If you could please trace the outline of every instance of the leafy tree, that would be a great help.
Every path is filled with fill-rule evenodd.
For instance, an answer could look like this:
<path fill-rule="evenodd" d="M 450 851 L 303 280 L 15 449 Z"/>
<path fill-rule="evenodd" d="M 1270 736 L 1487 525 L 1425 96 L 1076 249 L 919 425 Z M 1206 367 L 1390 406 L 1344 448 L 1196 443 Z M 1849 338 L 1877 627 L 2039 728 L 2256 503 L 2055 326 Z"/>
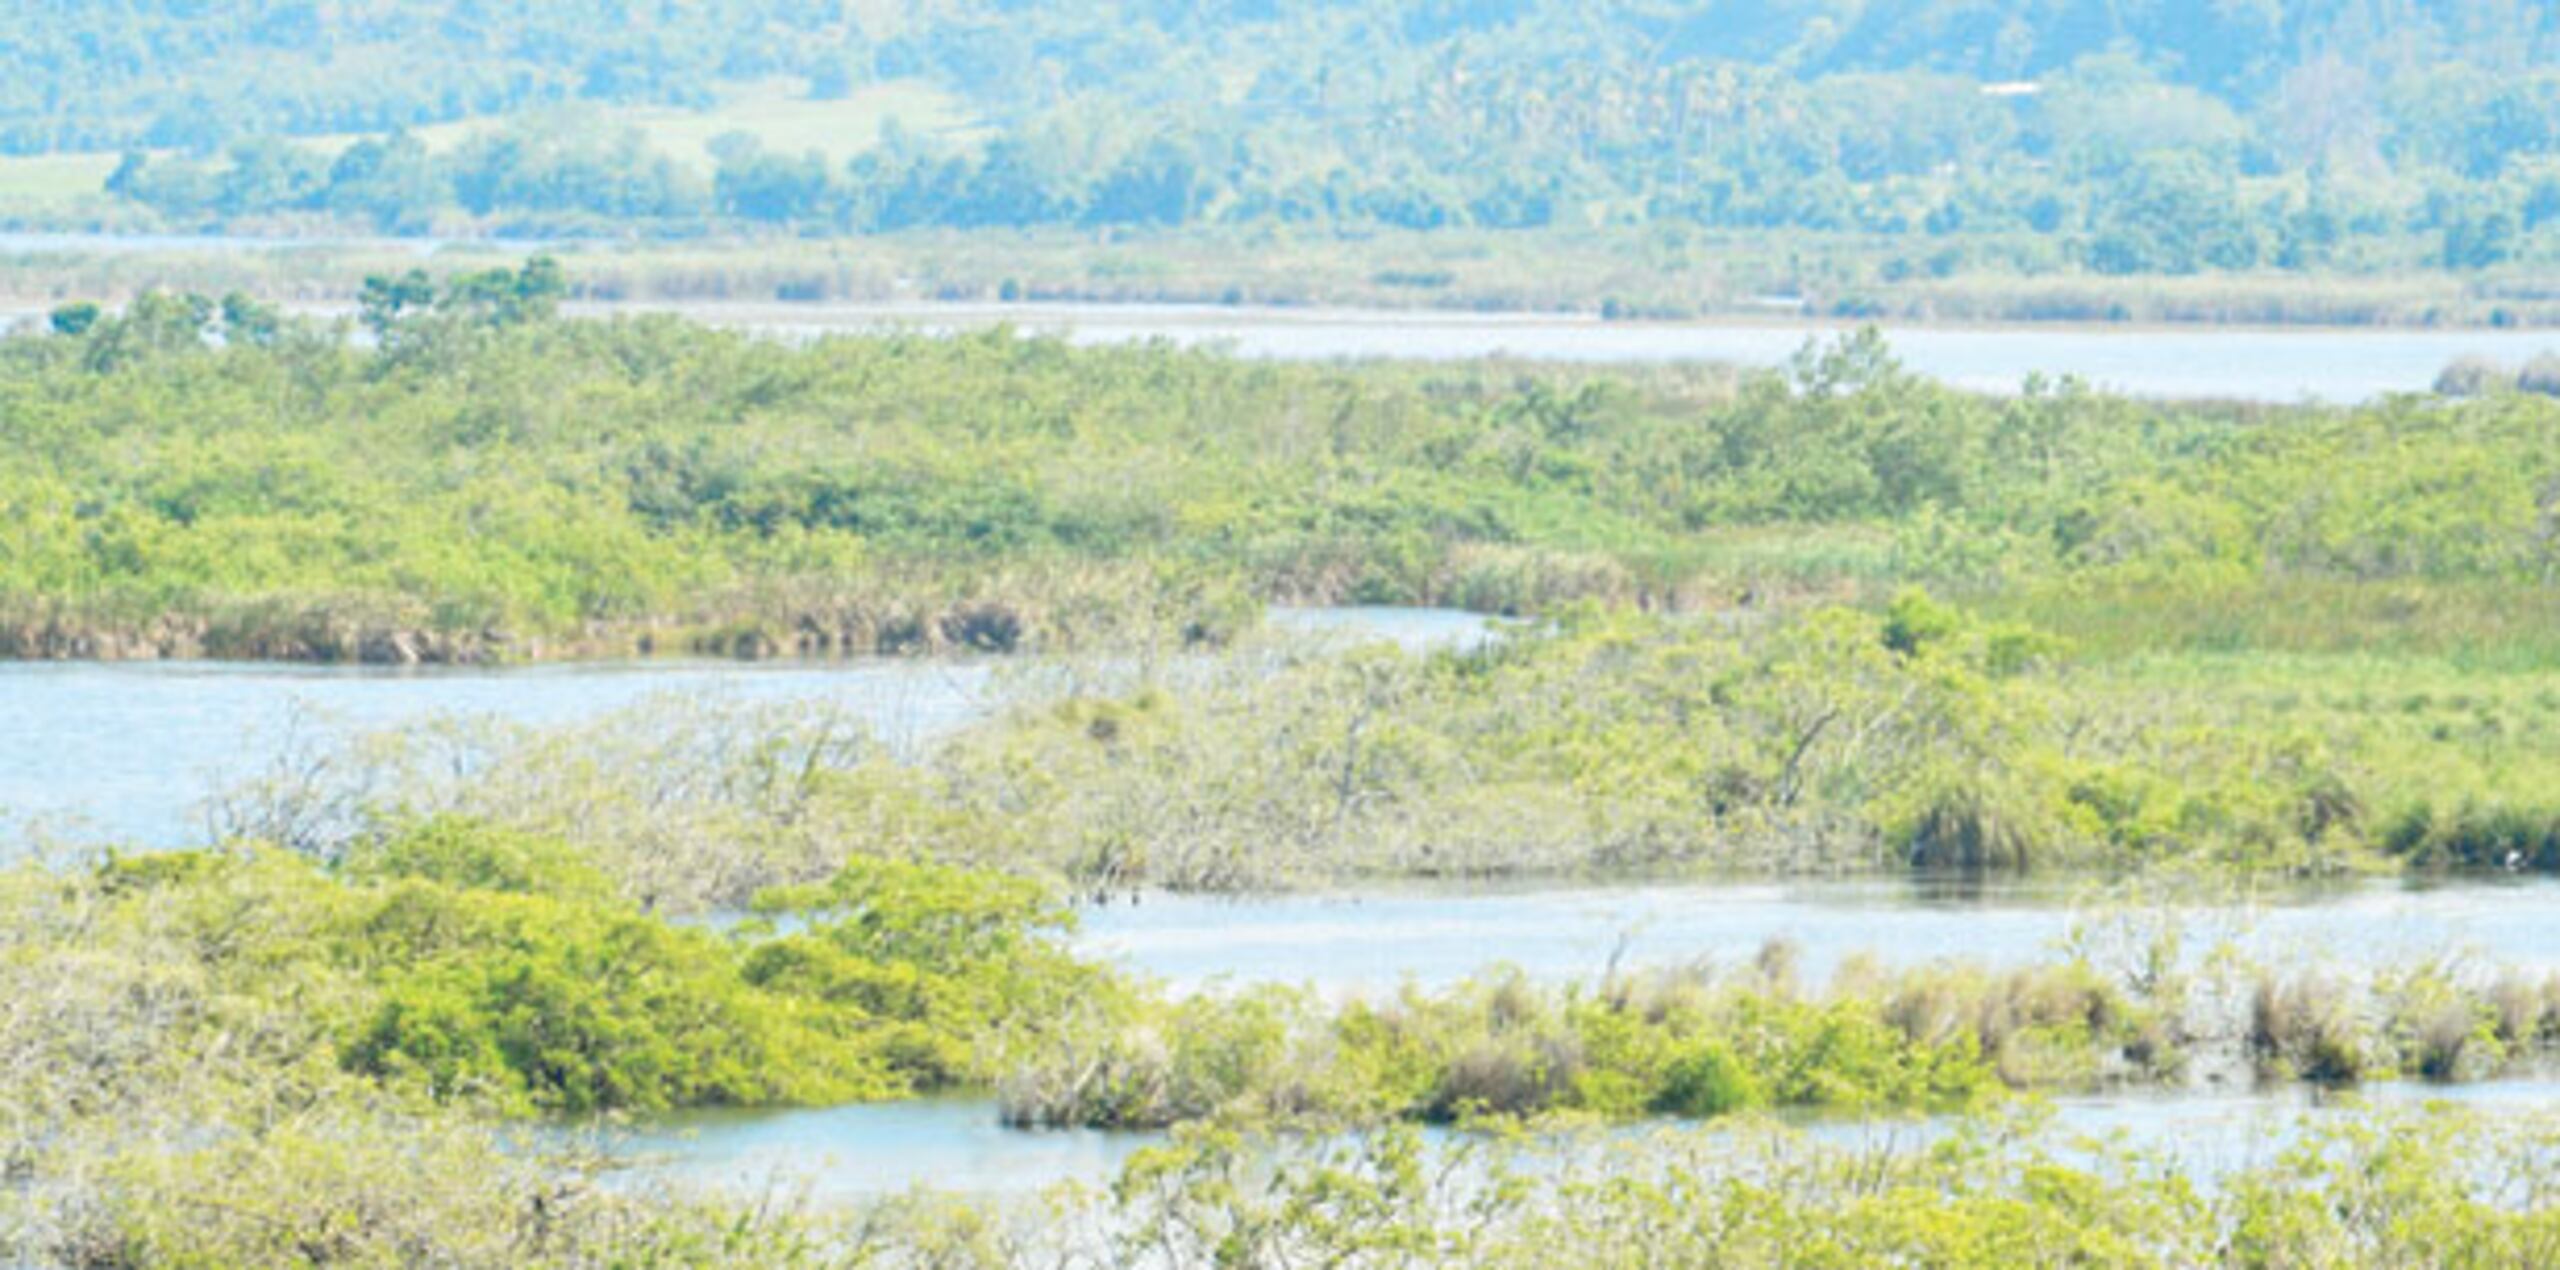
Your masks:
<path fill-rule="evenodd" d="M 385 138 L 361 140 L 348 148 L 332 163 L 322 201 L 331 210 L 364 218 L 383 231 L 403 233 L 421 232 L 450 200 L 450 185 L 423 144 L 407 132 L 396 132 Z"/>
<path fill-rule="evenodd" d="M 49 315 L 49 328 L 57 335 L 76 338 L 87 334 L 99 323 L 103 310 L 93 301 L 73 301 L 57 307 Z"/>
<path fill-rule="evenodd" d="M 769 153 L 751 141 L 723 153 L 714 180 L 714 204 L 726 214 L 766 223 L 793 223 L 817 218 L 836 198 L 824 157 L 813 150 L 794 159 Z"/>
<path fill-rule="evenodd" d="M 2088 255 L 2092 266 L 2105 274 L 2192 273 L 2205 268 L 2240 269 L 2254 264 L 2260 254 L 2255 228 L 2241 207 L 2233 181 L 2192 152 L 2154 151 L 2138 157 L 2099 203 Z"/>
<path fill-rule="evenodd" d="M 372 275 L 365 278 L 359 297 L 360 320 L 378 341 L 387 343 L 405 315 L 430 309 L 439 295 L 435 282 L 422 270 L 413 270 L 401 275 Z"/>

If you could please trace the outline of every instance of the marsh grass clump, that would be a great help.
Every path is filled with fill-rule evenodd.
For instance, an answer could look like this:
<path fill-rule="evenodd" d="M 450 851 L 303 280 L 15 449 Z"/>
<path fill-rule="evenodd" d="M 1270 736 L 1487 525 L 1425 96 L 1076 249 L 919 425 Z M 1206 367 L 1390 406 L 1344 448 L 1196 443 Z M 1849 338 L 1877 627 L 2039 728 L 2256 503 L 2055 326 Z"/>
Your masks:
<path fill-rule="evenodd" d="M 2156 1077 L 2175 1072 L 2181 1058 L 2171 1037 L 2175 1024 L 2157 1005 L 2132 1001 L 2085 963 L 2073 962 L 2054 966 L 2020 968 L 1995 973 L 1962 967 L 1928 968 L 1881 979 L 1885 1018 L 1913 1039 L 1936 1044 L 1964 1037 L 2009 1086 L 2020 1088 L 2062 1088 L 2092 1085 L 2109 1078 Z M 1878 972 L 1852 969 L 1859 978 Z"/>
<path fill-rule="evenodd" d="M 1583 1055 L 1569 1034 L 1504 1031 L 1481 1035 L 1449 1057 L 1427 1103 L 1420 1108 L 1419 1116 L 1427 1121 L 1452 1122 L 1479 1117 L 1522 1116 L 1558 1105 L 1583 1073 Z"/>
<path fill-rule="evenodd" d="M 1057 1011 L 1009 1018 L 989 1035 L 994 1094 L 1004 1123 L 1026 1127 L 1106 1126 L 1151 1128 L 1196 1121 L 1311 1123 L 1362 1119 L 1373 1113 L 1366 1090 L 1341 1066 L 1314 999 L 1293 989 L 1261 988 L 1230 995 L 1204 994 L 1178 999 L 1128 994 L 1087 996 Z"/>
<path fill-rule="evenodd" d="M 2529 360 L 2516 375 L 2515 384 L 2520 391 L 2553 397 L 2560 397 L 2560 353 L 2542 353 Z"/>
<path fill-rule="evenodd" d="M 2263 1076 L 2333 1084 L 2406 1076 L 2450 1083 L 2491 1077 L 2548 1053 L 2560 1038 L 2560 989 L 2551 976 L 2488 971 L 2447 959 L 2379 970 L 2363 980 L 2329 973 L 2258 970 L 2252 980 L 2246 1031 L 2247 1052 Z"/>
<path fill-rule="evenodd" d="M 2449 362 L 2434 381 L 2433 391 L 2444 397 L 2477 397 L 2512 386 L 2516 379 L 2511 371 L 2488 359 L 2475 356 L 2464 356 Z"/>
<path fill-rule="evenodd" d="M 2280 976 L 2263 972 L 2255 983 L 2250 1000 L 2248 1032 L 2250 1050 L 2263 1072 L 2325 1084 L 2347 1084 L 2392 1071 L 2391 1058 L 2372 1021 L 2363 1015 L 2361 993 L 2343 981 L 2319 975 Z"/>
<path fill-rule="evenodd" d="M 1928 799 L 1904 831 L 1907 857 L 1914 868 L 1923 870 L 2026 871 L 2048 844 L 2014 803 L 2007 803 L 1979 782 L 1964 782 L 1944 789 Z"/>
<path fill-rule="evenodd" d="M 2536 976 L 2511 972 L 2500 975 L 2486 993 L 2497 1041 L 2508 1054 L 2527 1054 L 2560 1042 L 2560 974 Z"/>
<path fill-rule="evenodd" d="M 2419 1076 L 2434 1081 L 2454 1081 L 2483 1068 L 2495 1068 L 2505 1058 L 2491 1020 L 2483 1019 L 2481 1010 L 2473 1003 L 2457 1000 L 2435 1000 L 2409 1003 L 2396 1023 L 2401 1032 L 2400 1049 L 2412 1056 L 2412 1067 Z"/>

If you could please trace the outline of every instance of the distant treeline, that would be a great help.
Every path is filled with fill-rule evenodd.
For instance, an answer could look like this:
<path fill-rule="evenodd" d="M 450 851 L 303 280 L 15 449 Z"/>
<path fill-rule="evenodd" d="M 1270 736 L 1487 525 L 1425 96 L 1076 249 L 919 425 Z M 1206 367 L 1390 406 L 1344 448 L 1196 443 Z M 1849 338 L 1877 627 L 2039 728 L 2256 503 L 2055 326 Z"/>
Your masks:
<path fill-rule="evenodd" d="M 731 0 L 628 19 L 582 3 L 509 18 L 471 12 L 438 22 L 394 4 L 366 24 L 310 6 L 239 5 L 248 47 L 177 6 L 62 18 L 132 36 L 134 77 L 95 89 L 122 106 L 65 117 L 63 85 L 117 64 L 37 42 L 16 103 L 0 88 L 0 145 L 23 150 L 134 147 L 111 188 L 179 223 L 319 213 L 404 232 L 463 215 L 506 224 L 682 231 L 717 224 L 850 232 L 1078 225 L 1520 228 L 1664 223 L 2007 242 L 2010 266 L 2153 274 L 2268 267 L 2479 267 L 2546 252 L 2560 217 L 2560 22 L 2551 10 L 2472 0 L 2382 18 L 2306 4 L 1838 3 L 1774 0 L 1670 6 L 1418 1 L 1380 6 L 905 6 L 850 15 Z M 739 81 L 783 76 L 826 98 L 891 78 L 946 90 L 979 122 L 966 143 L 936 143 L 899 127 L 851 161 L 766 148 L 742 132 L 709 156 L 663 153 L 613 127 L 519 126 L 437 154 L 399 128 L 575 101 L 709 104 Z M 297 148 L 278 137 L 351 131 L 372 137 L 347 149 Z M 143 159 L 146 146 L 201 156 Z"/>

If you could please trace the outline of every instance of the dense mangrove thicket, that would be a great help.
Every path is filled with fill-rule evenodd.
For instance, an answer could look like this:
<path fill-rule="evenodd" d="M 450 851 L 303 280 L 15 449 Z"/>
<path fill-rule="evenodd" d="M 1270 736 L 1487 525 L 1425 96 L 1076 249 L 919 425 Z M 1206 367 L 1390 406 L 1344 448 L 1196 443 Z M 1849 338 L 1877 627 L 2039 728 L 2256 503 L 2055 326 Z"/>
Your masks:
<path fill-rule="evenodd" d="M 1857 962 L 1820 988 L 1799 981 L 1789 947 L 1773 943 L 1747 966 L 1626 973 L 1557 988 L 1499 970 L 1449 989 L 1343 1002 L 1285 989 L 1177 995 L 1073 959 L 1059 938 L 1069 919 L 1040 883 L 854 851 L 820 881 L 763 889 L 749 914 L 715 925 L 670 920 L 630 898 L 645 876 L 616 873 L 571 841 L 448 814 L 385 827 L 326 861 L 254 844 L 117 859 L 74 871 L 25 867 L 6 875 L 5 970 L 16 1002 L 6 1035 L 23 1152 L 40 1150 L 51 1112 L 109 1115 L 194 1059 L 360 1079 L 417 1105 L 516 1114 L 846 1102 L 957 1087 L 996 1091 L 1019 1122 L 1155 1126 L 1202 1119 L 1344 1123 L 1581 1111 L 1613 1117 L 1717 1115 L 1759 1107 L 1963 1108 L 1999 1088 L 2075 1088 L 2176 1077 L 2194 1052 L 2250 1063 L 2272 1077 L 2346 1081 L 2407 1071 L 2440 1078 L 2488 1076 L 2560 1039 L 2560 982 L 2441 964 L 2403 967 L 2362 982 L 2182 955 L 2173 932 L 2128 942 L 2087 934 L 2067 961 L 1998 973 L 1952 964 L 1895 971 Z"/>
<path fill-rule="evenodd" d="M 0 651 L 17 656 L 199 655 L 414 662 L 687 649 L 749 654 L 1030 648 L 1135 632 L 1220 639 L 1270 600 L 1436 603 L 1537 613 L 1579 596 L 1672 609 L 1769 606 L 1806 593 L 1877 593 L 1909 580 L 1986 596 L 2114 644 L 2482 647 L 2547 630 L 2560 403 L 2513 393 L 2460 402 L 2410 397 L 2354 411 L 2145 405 L 2042 384 L 2009 401 L 1958 394 L 1904 374 L 1872 335 L 1807 352 L 1790 373 L 1734 376 L 1699 370 L 1572 371 L 1522 366 L 1277 366 L 1159 347 L 1082 350 L 1008 333 L 770 342 L 665 319 L 585 323 L 547 317 L 558 277 L 539 260 L 519 273 L 384 281 L 368 295 L 369 348 L 238 300 L 150 296 L 121 314 L 57 314 L 57 333 L 0 345 Z"/>
<path fill-rule="evenodd" d="M 2560 681 L 2546 671 L 2466 668 L 2424 658 L 2187 655 L 2134 660 L 2076 657 L 2033 628 L 1973 618 L 1913 591 L 1875 613 L 1838 607 L 1747 625 L 1588 615 L 1469 654 L 1419 658 L 1383 649 L 1059 704 L 962 736 L 933 768 L 937 796 L 1094 884 L 1246 889 L 1351 876 L 1484 876 L 1702 868 L 1766 873 L 1904 868 L 2121 870 L 2176 864 L 2313 874 L 2391 865 L 2560 868 L 2560 810 L 2549 791 L 2560 766 Z"/>
<path fill-rule="evenodd" d="M 34 1168 L 68 1119 L 123 1116 L 172 1087 L 227 1071 L 241 1082 L 356 1080 L 414 1113 L 579 1113 L 843 1103 L 955 1088 L 1027 1090 L 1069 1079 L 1040 1119 L 1152 1124 L 1244 1112 L 1247 1098 L 1265 1100 L 1263 1116 L 1344 1122 L 1535 1111 L 1546 1105 L 1710 1115 L 1774 1101 L 1900 1107 L 1965 1104 L 1998 1079 L 1972 1046 L 1890 1024 L 1872 992 L 1804 1002 L 1780 976 L 1719 994 L 1716 1009 L 1766 1017 L 1771 1034 L 1738 1054 L 1710 1041 L 1703 1003 L 1666 987 L 1651 1020 L 1627 1035 L 1608 1087 L 1554 1073 L 1573 1099 L 1507 1095 L 1489 1057 L 1432 1057 L 1425 1035 L 1495 1041 L 1558 1007 L 1521 984 L 1343 1016 L 1339 1038 L 1369 1037 L 1327 1074 L 1334 1095 L 1279 1104 L 1261 1085 L 1281 1075 L 1287 1037 L 1319 1025 L 1316 1003 L 1296 998 L 1179 1001 L 1071 958 L 1054 937 L 1066 918 L 1033 883 L 859 856 L 823 882 L 765 892 L 756 919 L 719 931 L 643 913 L 568 844 L 446 817 L 364 845 L 333 867 L 250 846 L 110 861 L 87 873 L 17 872 L 6 877 L 9 924 L 0 964 L 15 1003 L 1 1042 L 11 1080 L 6 1158 Z M 1137 1102 L 1142 1056 L 1173 1032 L 1185 1032 L 1184 1082 L 1216 1069 L 1226 1084 L 1197 1098 Z M 2081 1028 L 2084 1049 L 2125 1013 L 2095 984 L 2068 978 L 2036 1022 Z M 1740 1082 L 1732 1090 L 1680 1095 L 1679 1080 Z M 1104 1108 L 1095 1081 L 1121 1086 L 1121 1101 Z"/>

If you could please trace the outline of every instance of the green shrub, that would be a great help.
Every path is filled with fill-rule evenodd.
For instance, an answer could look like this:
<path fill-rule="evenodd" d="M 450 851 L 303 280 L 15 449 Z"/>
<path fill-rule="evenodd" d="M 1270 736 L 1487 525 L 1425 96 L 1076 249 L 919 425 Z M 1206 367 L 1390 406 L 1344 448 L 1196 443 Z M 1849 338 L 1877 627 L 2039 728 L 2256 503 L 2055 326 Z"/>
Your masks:
<path fill-rule="evenodd" d="M 454 815 L 441 815 L 357 843 L 341 866 L 351 878 L 368 882 L 407 879 L 438 883 L 456 889 L 590 901 L 604 900 L 613 890 L 610 879 L 578 850 L 562 840 Z"/>
<path fill-rule="evenodd" d="M 1665 1114 L 1701 1120 L 1763 1106 L 1766 1096 L 1758 1080 L 1727 1045 L 1709 1040 L 1679 1055 L 1665 1070 L 1663 1084 L 1652 1100 L 1652 1109 Z"/>

